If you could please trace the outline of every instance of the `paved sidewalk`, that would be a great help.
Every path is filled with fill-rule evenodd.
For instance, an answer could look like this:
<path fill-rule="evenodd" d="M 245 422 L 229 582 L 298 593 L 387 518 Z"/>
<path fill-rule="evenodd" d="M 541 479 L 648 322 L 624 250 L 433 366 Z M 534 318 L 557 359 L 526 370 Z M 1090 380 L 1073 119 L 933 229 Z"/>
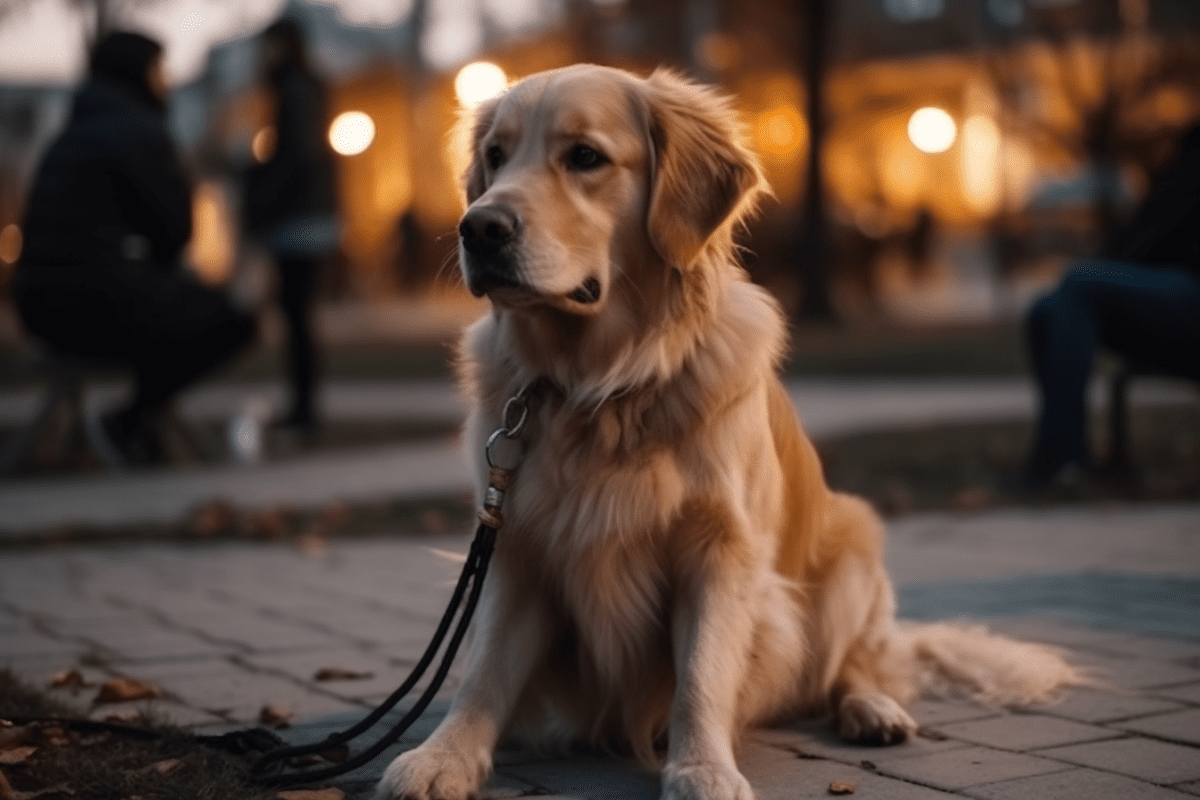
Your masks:
<path fill-rule="evenodd" d="M 452 495 L 470 492 L 470 478 L 456 437 L 432 443 L 391 445 L 340 453 L 326 452 L 251 466 L 221 465 L 199 468 L 144 471 L 117 478 L 101 474 L 46 478 L 20 478 L 0 481 L 0 535 L 75 523 L 155 522 L 181 519 L 196 506 L 218 497 L 248 508 L 281 504 L 312 508 L 337 500 L 401 499 L 431 494 Z M 1014 380 L 958 381 L 855 381 L 807 380 L 790 382 L 789 388 L 808 431 L 817 438 L 869 430 L 959 421 L 1029 418 L 1035 410 L 1035 393 L 1029 382 Z M 465 411 L 451 384 L 427 381 L 385 382 L 336 382 L 325 389 L 322 406 L 331 420 L 393 420 L 442 425 L 460 420 Z M 282 403 L 282 390 L 274 383 L 203 386 L 181 401 L 181 414 L 194 419 L 229 419 L 250 404 L 276 410 Z M 1187 384 L 1144 380 L 1134 384 L 1130 402 L 1141 405 L 1195 402 L 1197 393 Z M 11 423 L 30 417 L 38 399 L 33 391 L 0 392 L 0 419 Z M 114 387 L 94 392 L 89 401 L 96 409 L 116 403 L 120 390 Z M 1098 384 L 1093 391 L 1098 400 L 1103 390 Z"/>
<path fill-rule="evenodd" d="M 855 797 L 895 800 L 964 797 L 993 800 L 1057 798 L 1151 800 L 1200 795 L 1200 506 L 1192 505 L 915 515 L 891 522 L 889 560 L 905 615 L 940 618 L 967 612 L 1001 630 L 1066 647 L 1073 659 L 1107 673 L 1111 687 L 1073 691 L 1060 705 L 1014 713 L 953 700 L 925 699 L 912 708 L 923 730 L 913 742 L 890 748 L 851 747 L 835 740 L 820 721 L 752 733 L 738 760 L 761 800 L 826 796 L 833 781 L 855 782 Z M 36 684 L 74 664 L 93 682 L 116 673 L 155 682 L 167 693 L 151 707 L 183 724 L 214 730 L 254 721 L 265 704 L 283 705 L 298 715 L 288 737 L 307 742 L 356 720 L 394 687 L 420 653 L 443 607 L 467 540 L 462 536 L 332 540 L 323 554 L 306 553 L 283 545 L 244 543 L 113 545 L 5 551 L 0 559 L 0 659 Z M 500 756 L 490 798 L 530 795 L 635 800 L 658 797 L 658 778 L 620 760 L 597 758 L 552 759 L 508 751 Z M 343 782 L 352 794 L 371 785 L 387 762 L 387 755 Z M 401 747 L 422 737 L 445 709 L 441 704 L 428 712 Z M 317 671 L 329 667 L 360 673 L 359 679 L 320 681 Z M 91 708 L 100 717 L 122 709 L 106 705 Z"/>

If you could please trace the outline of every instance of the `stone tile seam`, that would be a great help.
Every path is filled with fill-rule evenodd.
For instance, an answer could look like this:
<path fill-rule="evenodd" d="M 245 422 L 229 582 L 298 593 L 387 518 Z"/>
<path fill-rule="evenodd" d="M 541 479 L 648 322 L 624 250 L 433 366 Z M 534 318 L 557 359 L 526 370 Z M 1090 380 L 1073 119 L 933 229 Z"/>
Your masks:
<path fill-rule="evenodd" d="M 1151 785 L 1167 788 L 1195 781 L 1193 779 L 1189 779 L 1172 783 L 1161 783 L 1145 780 L 1127 773 L 1105 768 L 1068 761 L 1044 752 L 1059 747 L 1069 747 L 1074 745 L 1057 745 L 1039 750 L 1026 751 L 1043 759 L 1058 762 L 1073 767 L 1117 775 Z M 1142 739 L 1151 739 L 1156 737 L 1137 735 L 1130 735 L 1113 739 L 1101 740 L 1107 743 L 1109 742 Z M 1192 749 L 1200 749 L 1192 745 Z M 1174 745 L 1179 742 L 1169 742 Z"/>
<path fill-rule="evenodd" d="M 897 775 L 886 771 L 883 767 L 891 763 L 910 760 L 928 756 L 928 753 L 918 753 L 911 756 L 899 756 L 892 758 L 882 765 L 877 764 L 869 759 L 865 758 L 854 761 L 823 755 L 818 756 L 805 752 L 797 746 L 784 743 L 769 742 L 759 739 L 755 742 L 762 746 L 770 747 L 792 753 L 797 759 L 807 761 L 823 761 L 841 764 L 858 768 L 875 775 L 937 791 L 957 794 L 958 792 L 920 781 L 910 776 Z M 987 749 L 995 749 L 980 745 L 970 745 Z"/>
<path fill-rule="evenodd" d="M 331 692 L 317 682 L 301 680 L 283 670 L 259 665 L 246 661 L 239 655 L 230 656 L 230 661 L 236 665 L 252 673 L 281 678 L 302 688 L 322 696 L 351 704 L 363 709 L 371 710 L 375 707 L 359 699 L 341 695 Z"/>

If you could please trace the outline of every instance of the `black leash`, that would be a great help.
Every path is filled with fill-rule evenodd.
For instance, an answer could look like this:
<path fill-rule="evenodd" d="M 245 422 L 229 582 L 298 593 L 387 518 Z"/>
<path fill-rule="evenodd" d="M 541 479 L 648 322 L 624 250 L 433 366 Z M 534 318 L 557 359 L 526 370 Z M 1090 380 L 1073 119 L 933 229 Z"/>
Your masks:
<path fill-rule="evenodd" d="M 368 763 L 401 738 L 414 721 L 420 717 L 439 690 L 450 668 L 468 628 L 480 595 L 494 546 L 497 528 L 481 522 L 450 602 L 429 645 L 409 676 L 383 703 L 351 728 L 331 735 L 320 742 L 274 750 L 262 756 L 250 769 L 254 780 L 267 786 L 284 786 L 322 781 L 345 774 Z M 283 768 L 288 760 L 312 754 L 322 753 L 349 742 L 368 730 L 401 701 L 421 678 L 439 650 L 470 585 L 467 601 L 441 662 L 429 685 L 405 716 L 373 745 L 355 756 L 332 766 L 300 772 L 272 772 Z"/>
<path fill-rule="evenodd" d="M 541 383 L 535 379 L 506 402 L 503 412 L 503 424 L 490 435 L 486 442 L 485 452 L 490 469 L 489 485 L 479 515 L 480 523 L 449 604 L 429 645 L 409 676 L 382 704 L 349 729 L 329 736 L 319 742 L 273 750 L 262 756 L 251 768 L 252 779 L 267 786 L 284 786 L 317 782 L 343 775 L 368 763 L 397 741 L 422 714 L 440 689 L 467 631 L 479 599 L 495 544 L 497 532 L 503 525 L 501 508 L 513 474 L 523 454 L 518 452 L 507 467 L 498 466 L 492 450 L 502 440 L 521 445 L 518 438 L 529 418 L 529 398 Z M 412 708 L 373 745 L 354 756 L 329 767 L 295 772 L 281 772 L 288 761 L 308 755 L 325 753 L 346 744 L 368 730 L 405 697 L 422 677 L 440 648 L 457 614 L 458 621 L 439 666 L 430 683 Z M 458 615 L 465 594 L 466 604 Z"/>
<path fill-rule="evenodd" d="M 444 682 L 470 624 L 482 590 L 498 532 L 503 525 L 501 509 L 513 475 L 523 455 L 523 445 L 518 438 L 529 418 L 529 399 L 542 382 L 535 379 L 507 401 L 503 413 L 503 425 L 491 433 L 484 448 L 491 475 L 479 515 L 480 523 L 448 606 L 429 645 L 409 676 L 384 702 L 352 727 L 311 744 L 283 748 L 279 736 L 263 728 L 242 729 L 215 736 L 193 736 L 194 741 L 238 755 L 264 753 L 250 768 L 251 779 L 265 786 L 285 786 L 318 782 L 346 774 L 370 762 L 399 739 L 424 712 Z M 294 759 L 315 754 L 324 754 L 349 742 L 368 730 L 408 695 L 436 657 L 457 615 L 459 619 L 433 678 L 412 708 L 372 746 L 352 757 L 323 768 L 291 772 L 281 771 Z M 164 739 L 166 734 L 154 729 L 86 720 L 45 717 L 11 717 L 6 721 L 17 724 L 53 724 L 80 731 L 116 733 L 145 739 Z M 506 441 L 522 449 L 508 455 L 509 467 L 498 466 L 494 446 Z"/>

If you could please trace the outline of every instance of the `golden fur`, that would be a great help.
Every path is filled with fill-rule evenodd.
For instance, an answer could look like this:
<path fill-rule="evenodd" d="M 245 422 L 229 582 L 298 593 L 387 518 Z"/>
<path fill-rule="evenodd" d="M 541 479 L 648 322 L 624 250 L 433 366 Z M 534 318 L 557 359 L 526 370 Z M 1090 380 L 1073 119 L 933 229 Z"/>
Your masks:
<path fill-rule="evenodd" d="M 776 302 L 736 264 L 733 230 L 767 188 L 727 99 L 661 69 L 645 80 L 610 68 L 578 66 L 531 76 L 480 108 L 473 117 L 461 256 L 468 286 L 491 297 L 494 310 L 466 332 L 460 361 L 464 388 L 473 405 L 466 432 L 481 492 L 487 481 L 482 442 L 500 421 L 505 401 L 531 380 L 542 378 L 524 440 L 528 451 L 509 494 L 464 681 L 446 719 L 422 746 L 394 760 L 379 787 L 379 797 L 460 799 L 473 795 L 487 777 L 496 741 L 506 732 L 623 750 L 652 765 L 664 743 L 663 797 L 709 800 L 754 796 L 733 760 L 736 735 L 747 726 L 831 710 L 841 735 L 852 741 L 894 743 L 916 730 L 901 704 L 939 676 L 993 702 L 1041 700 L 1077 676 L 1054 652 L 959 626 L 899 626 L 881 555 L 883 526 L 864 501 L 828 490 L 816 455 L 775 372 L 785 344 L 785 323 Z"/>

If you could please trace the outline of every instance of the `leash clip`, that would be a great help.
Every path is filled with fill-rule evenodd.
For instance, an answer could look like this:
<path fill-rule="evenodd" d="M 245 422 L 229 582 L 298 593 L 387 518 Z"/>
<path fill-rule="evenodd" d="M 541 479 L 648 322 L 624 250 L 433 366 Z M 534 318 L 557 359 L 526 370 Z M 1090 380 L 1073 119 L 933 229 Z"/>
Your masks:
<path fill-rule="evenodd" d="M 510 465 L 501 465 L 493 454 L 493 449 L 502 438 L 521 445 L 517 438 L 523 431 L 528 421 L 530 412 L 528 401 L 538 381 L 534 380 L 528 383 L 506 401 L 502 415 L 502 425 L 493 431 L 486 440 L 485 455 L 489 468 L 496 469 L 515 470 L 523 458 L 524 452 L 523 445 L 518 448 L 515 459 Z"/>

